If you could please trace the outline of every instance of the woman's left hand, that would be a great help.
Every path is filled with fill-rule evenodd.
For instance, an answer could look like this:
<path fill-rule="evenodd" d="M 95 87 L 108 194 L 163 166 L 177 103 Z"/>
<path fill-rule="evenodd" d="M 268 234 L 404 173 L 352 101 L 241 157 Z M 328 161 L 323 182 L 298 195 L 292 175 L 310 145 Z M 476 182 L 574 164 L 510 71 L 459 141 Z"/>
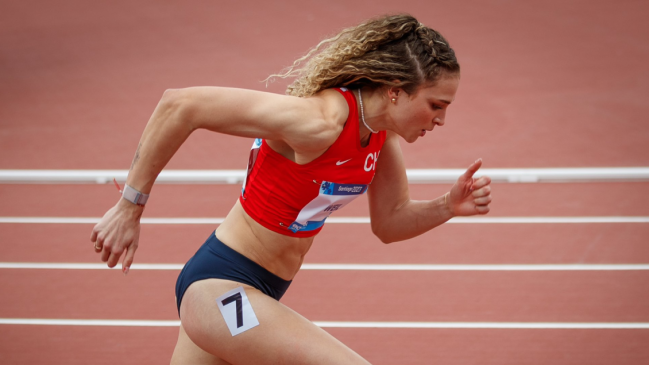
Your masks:
<path fill-rule="evenodd" d="M 473 176 L 482 165 L 482 159 L 479 159 L 471 165 L 463 175 L 461 175 L 451 189 L 446 202 L 453 216 L 469 216 L 479 214 L 487 214 L 490 209 L 489 205 L 491 202 L 491 189 L 490 185 L 491 181 L 490 177 L 484 176 L 476 179 Z"/>

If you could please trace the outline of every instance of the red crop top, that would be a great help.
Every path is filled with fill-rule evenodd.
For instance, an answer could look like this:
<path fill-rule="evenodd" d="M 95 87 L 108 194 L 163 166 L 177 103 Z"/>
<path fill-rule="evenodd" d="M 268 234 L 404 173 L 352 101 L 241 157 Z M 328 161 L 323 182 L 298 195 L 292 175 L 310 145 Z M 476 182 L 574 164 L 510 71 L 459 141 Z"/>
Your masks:
<path fill-rule="evenodd" d="M 337 139 L 321 156 L 306 164 L 300 165 L 288 159 L 271 149 L 263 139 L 256 139 L 253 144 L 250 155 L 247 172 L 240 197 L 240 202 L 247 214 L 264 227 L 275 232 L 294 237 L 311 237 L 319 232 L 328 216 L 365 192 L 374 177 L 377 159 L 386 138 L 386 132 L 382 131 L 371 135 L 369 143 L 365 148 L 360 146 L 359 119 L 355 94 L 345 88 L 336 89 L 344 96 L 349 106 L 349 115 L 345 123 L 343 130 Z"/>

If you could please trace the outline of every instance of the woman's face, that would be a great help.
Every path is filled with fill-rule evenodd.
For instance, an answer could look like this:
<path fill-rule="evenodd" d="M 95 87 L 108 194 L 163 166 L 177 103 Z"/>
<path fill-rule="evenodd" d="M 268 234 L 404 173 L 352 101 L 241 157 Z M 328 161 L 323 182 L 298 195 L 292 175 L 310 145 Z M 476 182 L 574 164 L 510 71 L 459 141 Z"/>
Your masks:
<path fill-rule="evenodd" d="M 444 124 L 447 109 L 454 100 L 459 84 L 459 75 L 448 75 L 440 78 L 434 86 L 421 86 L 416 93 L 409 95 L 401 90 L 396 97 L 396 101 L 392 106 L 391 110 L 392 118 L 394 122 L 395 132 L 403 138 L 409 143 L 416 141 L 419 137 L 423 137 L 427 132 L 432 131 L 435 126 Z"/>

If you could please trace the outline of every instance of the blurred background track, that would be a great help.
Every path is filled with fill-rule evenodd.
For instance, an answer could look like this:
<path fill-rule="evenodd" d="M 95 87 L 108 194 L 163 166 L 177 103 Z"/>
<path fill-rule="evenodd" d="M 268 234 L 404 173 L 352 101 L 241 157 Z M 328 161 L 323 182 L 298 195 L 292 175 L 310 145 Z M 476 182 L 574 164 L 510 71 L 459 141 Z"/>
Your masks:
<path fill-rule="evenodd" d="M 247 88 L 282 93 L 287 83 L 281 80 L 266 86 L 261 80 L 290 64 L 325 37 L 375 15 L 406 11 L 444 34 L 458 54 L 463 80 L 444 127 L 410 145 L 402 143 L 407 169 L 462 169 L 481 157 L 485 168 L 566 168 L 649 167 L 649 84 L 648 3 L 644 1 L 441 1 L 317 1 L 249 2 L 194 0 L 180 2 L 126 1 L 29 0 L 0 3 L 0 170 L 88 170 L 128 168 L 145 124 L 165 89 L 207 85 Z M 649 364 L 649 329 L 479 329 L 478 323 L 649 324 L 649 270 L 627 270 L 491 271 L 460 270 L 362 271 L 311 269 L 300 272 L 282 301 L 313 321 L 470 323 L 473 328 L 324 328 L 374 364 Z M 622 223 L 450 223 L 409 241 L 385 245 L 373 236 L 368 223 L 328 223 L 306 257 L 305 264 L 576 265 L 649 264 L 648 182 L 494 183 L 491 218 L 604 217 L 622 219 Z M 126 277 L 116 270 L 7 268 L 2 263 L 100 263 L 89 240 L 92 223 L 8 223 L 14 218 L 98 218 L 118 200 L 113 184 L 44 184 L 0 183 L 0 323 L 3 319 L 128 320 L 178 321 L 173 293 L 177 270 L 134 270 Z M 0 364 L 153 364 L 168 363 L 178 334 L 172 327 L 95 326 L 0 324 Z M 240 185 L 164 184 L 155 186 L 143 218 L 223 218 L 240 193 Z M 184 264 L 217 225 L 205 224 L 143 224 L 136 264 Z M 199 131 L 191 136 L 166 168 L 180 170 L 243 170 L 252 140 Z M 411 184 L 412 199 L 430 199 L 446 193 L 451 184 Z M 368 217 L 366 196 L 332 217 Z"/>

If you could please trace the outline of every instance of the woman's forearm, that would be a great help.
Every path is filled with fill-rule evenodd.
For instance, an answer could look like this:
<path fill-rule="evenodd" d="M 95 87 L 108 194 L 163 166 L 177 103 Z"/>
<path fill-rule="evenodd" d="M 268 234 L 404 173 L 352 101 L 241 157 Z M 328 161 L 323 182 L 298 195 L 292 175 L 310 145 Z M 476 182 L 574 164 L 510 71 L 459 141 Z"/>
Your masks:
<path fill-rule="evenodd" d="M 193 131 L 191 124 L 186 121 L 181 101 L 178 95 L 179 90 L 167 90 L 156 107 L 145 128 L 134 156 L 127 180 L 128 185 L 145 194 L 149 194 L 158 175 L 180 147 Z"/>
<path fill-rule="evenodd" d="M 405 240 L 418 236 L 444 223 L 453 217 L 446 200 L 444 196 L 428 201 L 421 201 L 409 200 L 393 212 L 380 221 L 372 221 L 372 228 L 375 235 L 384 243 L 388 243 Z"/>

